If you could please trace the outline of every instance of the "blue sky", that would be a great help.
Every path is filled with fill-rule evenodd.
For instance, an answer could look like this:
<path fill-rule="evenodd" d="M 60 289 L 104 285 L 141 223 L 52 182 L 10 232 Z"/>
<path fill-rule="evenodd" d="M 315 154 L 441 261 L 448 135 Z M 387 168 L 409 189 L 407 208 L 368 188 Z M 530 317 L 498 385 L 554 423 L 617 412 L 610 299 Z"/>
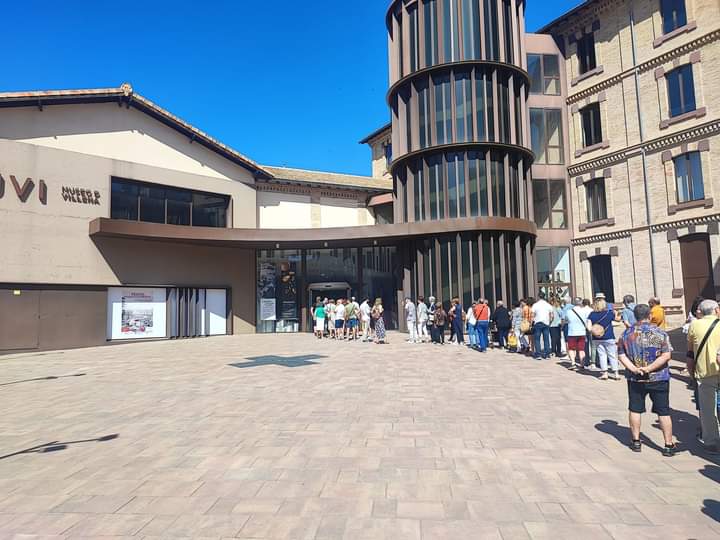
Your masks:
<path fill-rule="evenodd" d="M 384 97 L 387 89 L 387 45 L 383 18 L 390 0 L 332 0 L 253 2 L 246 0 L 223 1 L 149 0 L 136 4 L 75 0 L 52 5 L 44 0 L 27 0 L 3 5 L 3 68 L 0 72 L 0 91 L 110 87 L 129 81 L 136 91 L 260 163 L 359 174 L 370 174 L 370 153 L 357 141 L 389 119 Z M 579 4 L 579 0 L 528 1 L 527 29 L 532 31 Z"/>

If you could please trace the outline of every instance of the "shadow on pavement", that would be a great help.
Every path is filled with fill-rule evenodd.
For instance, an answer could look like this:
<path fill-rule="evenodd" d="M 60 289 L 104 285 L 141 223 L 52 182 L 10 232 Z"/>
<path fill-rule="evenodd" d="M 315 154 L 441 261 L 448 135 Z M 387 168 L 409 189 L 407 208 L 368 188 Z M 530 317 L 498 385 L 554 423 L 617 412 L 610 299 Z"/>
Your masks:
<path fill-rule="evenodd" d="M 595 428 L 599 431 L 611 435 L 622 445 L 629 448 L 632 438 L 630 428 L 627 426 L 621 426 L 618 422 L 611 420 L 604 420 L 600 423 L 595 425 Z M 661 447 L 652 441 L 641 432 L 641 440 L 643 444 L 658 451 L 662 451 Z"/>
<path fill-rule="evenodd" d="M 716 521 L 720 523 L 720 502 L 714 500 L 708 499 L 703 500 L 703 508 L 701 509 L 702 513 L 706 515 Z"/>
<path fill-rule="evenodd" d="M 51 376 L 34 378 L 16 381 L 5 383 L 0 383 L 0 387 L 18 384 L 28 382 L 55 380 L 63 378 L 76 377 L 86 376 L 86 373 L 78 373 L 78 374 L 59 376 Z"/>
<path fill-rule="evenodd" d="M 54 441 L 9 454 L 0 456 L 0 460 L 6 459 L 15 456 L 34 453 L 49 453 L 64 450 L 68 448 L 68 446 L 78 444 L 93 442 L 105 442 L 116 439 L 120 436 L 117 434 L 113 434 L 91 439 L 61 442 L 59 441 Z"/>
<path fill-rule="evenodd" d="M 248 368 L 272 365 L 291 368 L 310 366 L 320 364 L 317 362 L 312 362 L 315 360 L 328 357 L 315 354 L 309 354 L 311 355 L 291 356 L 286 357 L 274 355 L 270 355 L 245 358 L 250 362 L 244 362 L 228 364 L 229 366 L 237 368 Z"/>

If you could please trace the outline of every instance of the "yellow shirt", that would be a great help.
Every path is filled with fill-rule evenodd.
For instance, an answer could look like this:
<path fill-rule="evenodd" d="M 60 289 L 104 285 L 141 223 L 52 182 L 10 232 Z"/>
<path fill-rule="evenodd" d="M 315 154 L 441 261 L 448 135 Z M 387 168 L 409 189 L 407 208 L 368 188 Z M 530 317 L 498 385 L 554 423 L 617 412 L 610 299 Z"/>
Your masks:
<path fill-rule="evenodd" d="M 656 305 L 651 308 L 650 315 L 650 323 L 655 325 L 662 329 L 666 329 L 665 312 L 663 307 L 659 305 Z"/>
<path fill-rule="evenodd" d="M 718 324 L 708 339 L 699 357 L 696 356 L 696 367 L 695 369 L 696 377 L 700 379 L 720 374 L 720 368 L 717 357 L 720 346 L 720 324 Z M 696 352 L 712 324 L 717 318 L 713 315 L 709 315 L 692 322 L 689 329 L 688 338 L 688 344 L 689 348 Z"/>

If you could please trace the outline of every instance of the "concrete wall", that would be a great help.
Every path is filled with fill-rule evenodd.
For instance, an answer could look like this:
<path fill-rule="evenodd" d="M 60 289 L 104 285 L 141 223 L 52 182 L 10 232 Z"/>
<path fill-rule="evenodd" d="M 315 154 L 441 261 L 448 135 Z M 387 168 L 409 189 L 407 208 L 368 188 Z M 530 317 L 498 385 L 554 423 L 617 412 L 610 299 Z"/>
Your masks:
<path fill-rule="evenodd" d="M 258 227 L 265 229 L 312 228 L 312 213 L 311 196 L 307 194 L 301 194 L 259 191 L 257 195 L 258 215 Z"/>

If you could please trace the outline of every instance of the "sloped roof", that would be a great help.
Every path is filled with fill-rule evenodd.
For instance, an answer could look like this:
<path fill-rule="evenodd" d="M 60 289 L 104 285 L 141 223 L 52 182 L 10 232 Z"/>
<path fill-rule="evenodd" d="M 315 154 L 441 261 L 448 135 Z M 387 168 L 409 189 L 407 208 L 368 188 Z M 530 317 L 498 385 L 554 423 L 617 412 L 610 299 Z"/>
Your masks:
<path fill-rule="evenodd" d="M 358 189 L 379 192 L 383 192 L 392 191 L 393 185 L 392 180 L 387 179 L 364 176 L 298 169 L 263 165 L 263 168 L 270 173 L 273 177 L 270 181 L 274 181 L 334 187 Z"/>
<path fill-rule="evenodd" d="M 391 130 L 392 124 L 389 122 L 371 133 L 361 140 L 358 144 L 365 144 L 369 142 L 373 139 L 379 136 L 384 134 L 386 132 Z"/>
<path fill-rule="evenodd" d="M 594 3 L 597 3 L 598 0 L 585 0 L 574 8 L 566 12 L 537 30 L 536 33 L 541 34 L 546 34 L 551 33 L 553 29 L 566 21 Z"/>
<path fill-rule="evenodd" d="M 181 133 L 189 137 L 192 141 L 202 145 L 231 161 L 249 170 L 260 177 L 269 178 L 270 174 L 254 161 L 188 123 L 139 94 L 135 92 L 130 84 L 125 83 L 118 88 L 37 91 L 0 93 L 0 108 L 36 106 L 40 108 L 52 105 L 113 102 L 137 109 Z"/>

